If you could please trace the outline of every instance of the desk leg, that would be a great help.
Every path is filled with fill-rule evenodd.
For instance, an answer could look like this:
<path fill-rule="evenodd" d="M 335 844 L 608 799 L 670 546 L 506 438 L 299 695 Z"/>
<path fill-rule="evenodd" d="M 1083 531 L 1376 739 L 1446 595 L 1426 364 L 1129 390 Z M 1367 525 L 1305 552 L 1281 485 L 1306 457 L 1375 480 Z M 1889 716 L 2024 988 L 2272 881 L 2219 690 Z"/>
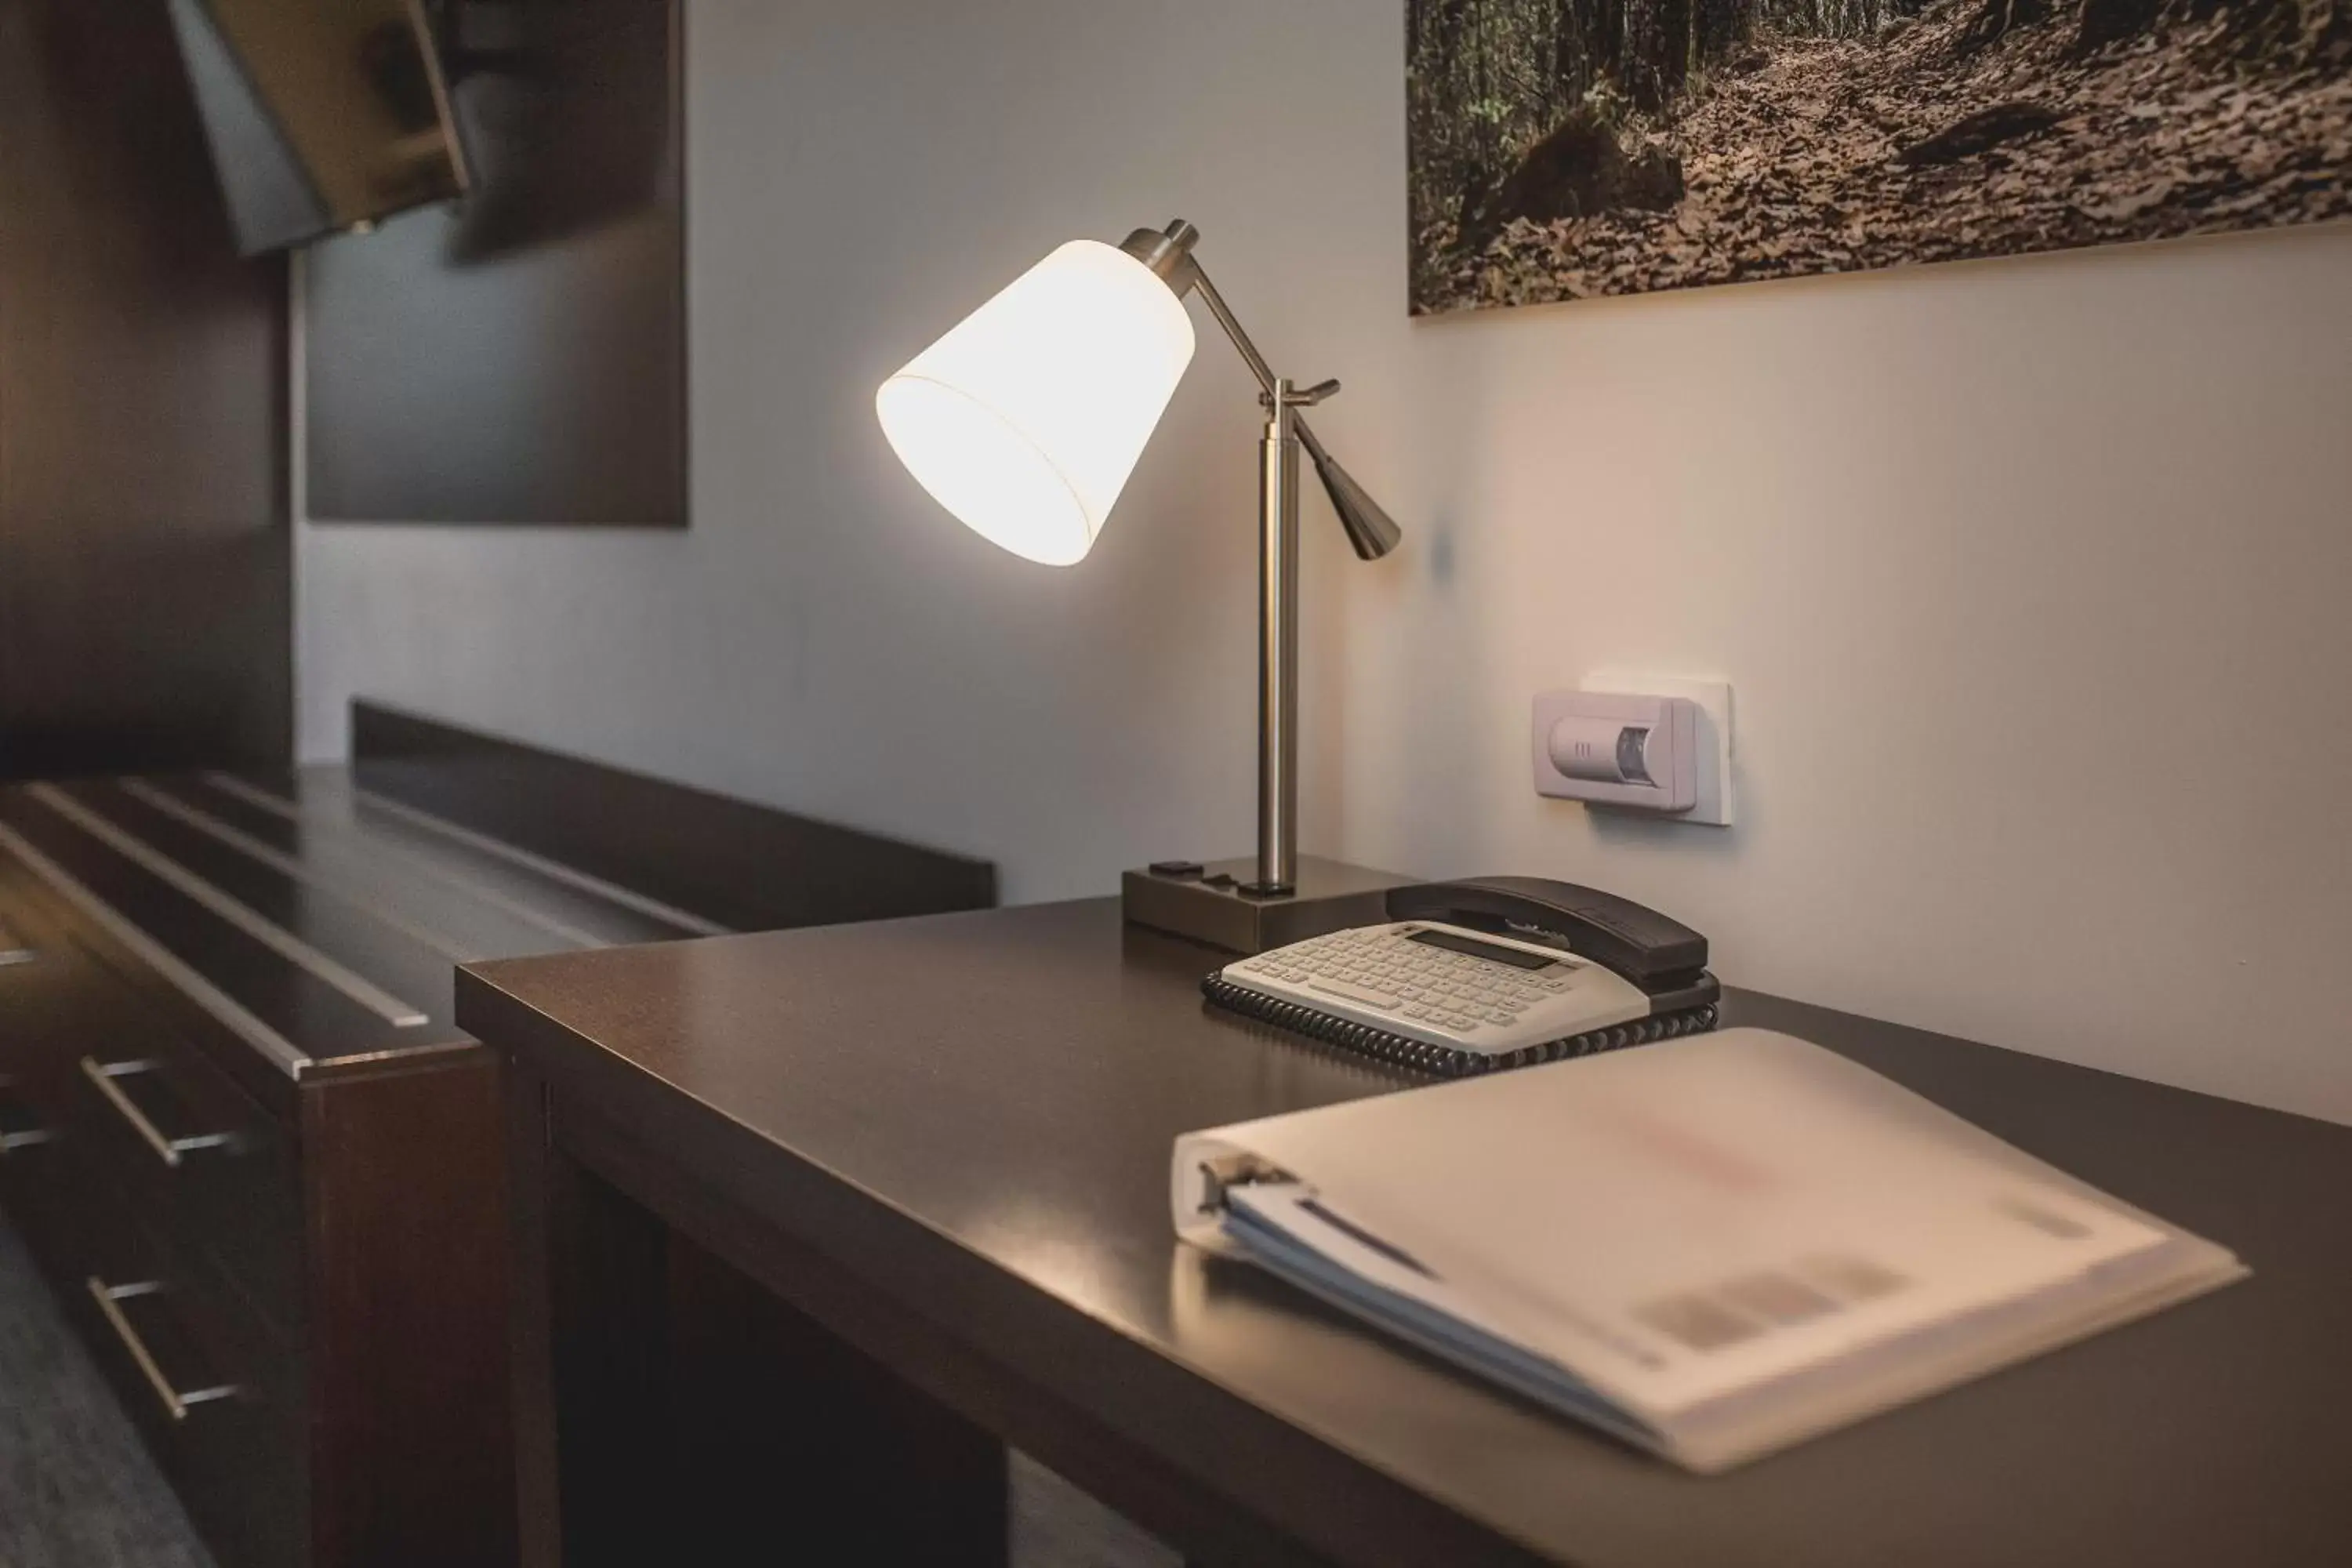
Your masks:
<path fill-rule="evenodd" d="M 1006 1463 L 1003 1445 L 821 1328 L 567 1155 L 542 1083 L 518 1070 L 509 1076 L 517 1274 L 516 1373 L 524 1568 L 640 1568 L 648 1563 L 880 1563 L 1002 1568 L 1007 1554 Z"/>
<path fill-rule="evenodd" d="M 720 1563 L 719 1557 L 680 1554 L 697 1521 L 680 1503 L 670 1373 L 667 1266 L 670 1238 L 663 1223 L 581 1167 L 562 1150 L 544 1082 L 520 1069 L 509 1076 L 517 1271 L 516 1357 L 522 1562 L 527 1568 L 631 1568 L 671 1561 Z"/>
<path fill-rule="evenodd" d="M 516 1448 L 520 1558 L 522 1568 L 560 1568 L 562 1555 L 557 1471 L 550 1268 L 552 1163 L 544 1082 L 509 1058 L 503 1065 L 512 1253 L 510 1342 Z"/>

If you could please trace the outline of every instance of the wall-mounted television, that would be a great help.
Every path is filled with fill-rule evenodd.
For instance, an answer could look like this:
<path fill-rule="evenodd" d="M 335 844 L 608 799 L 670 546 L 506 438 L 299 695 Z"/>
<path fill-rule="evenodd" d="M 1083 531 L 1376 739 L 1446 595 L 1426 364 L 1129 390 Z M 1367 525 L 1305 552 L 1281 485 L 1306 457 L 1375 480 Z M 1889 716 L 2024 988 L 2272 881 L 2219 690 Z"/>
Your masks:
<path fill-rule="evenodd" d="M 464 193 L 468 184 L 467 167 L 434 31 L 422 0 L 166 0 L 241 249 L 249 255 L 300 244 Z"/>
<path fill-rule="evenodd" d="M 427 5 L 470 177 L 465 196 L 387 218 L 370 235 L 322 238 L 305 253 L 301 295 L 305 513 L 311 521 L 685 527 L 688 519 L 682 0 L 433 0 Z"/>

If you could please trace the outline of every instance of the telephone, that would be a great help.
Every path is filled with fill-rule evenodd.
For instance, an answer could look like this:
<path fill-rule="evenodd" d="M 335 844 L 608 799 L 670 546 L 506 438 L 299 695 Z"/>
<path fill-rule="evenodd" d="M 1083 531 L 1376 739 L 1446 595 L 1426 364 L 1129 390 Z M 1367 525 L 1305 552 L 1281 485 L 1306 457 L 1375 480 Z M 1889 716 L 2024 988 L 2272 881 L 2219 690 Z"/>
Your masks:
<path fill-rule="evenodd" d="M 1706 938 L 1658 912 L 1598 889 L 1531 878 L 1496 877 L 1396 888 L 1387 895 L 1388 923 L 1336 931 L 1237 961 L 1202 981 L 1203 993 L 1216 1005 L 1375 1058 L 1447 1077 L 1467 1076 L 1706 1031 L 1715 1026 L 1721 987 L 1706 969 Z"/>

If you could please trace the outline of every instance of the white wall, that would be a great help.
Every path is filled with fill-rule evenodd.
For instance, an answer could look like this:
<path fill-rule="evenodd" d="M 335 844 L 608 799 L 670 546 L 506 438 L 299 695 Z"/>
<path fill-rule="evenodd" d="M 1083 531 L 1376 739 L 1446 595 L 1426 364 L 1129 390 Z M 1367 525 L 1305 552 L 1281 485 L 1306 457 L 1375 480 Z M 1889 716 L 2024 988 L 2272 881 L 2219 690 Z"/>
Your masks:
<path fill-rule="evenodd" d="M 1108 892 L 1120 867 L 1156 856 L 1244 852 L 1252 823 L 1254 408 L 1244 374 L 1206 323 L 1194 373 L 1094 555 L 1069 572 L 1031 567 L 964 533 L 898 470 L 871 419 L 871 387 L 963 310 L 1060 239 L 1190 216 L 1225 291 L 1289 374 L 1349 381 L 1318 426 L 1412 531 L 1390 563 L 1358 565 L 1309 501 L 1307 847 L 1426 875 L 1503 869 L 1584 879 L 1661 905 L 1709 932 L 1726 980 L 2352 1121 L 2352 1025 L 2336 983 L 2352 942 L 2351 704 L 2352 227 L 1412 321 L 1404 315 L 1402 0 L 996 0 L 988 5 L 691 0 L 688 72 L 695 525 L 682 535 L 324 526 L 301 531 L 299 671 L 305 753 L 338 754 L 346 698 L 365 692 L 626 764 L 996 858 L 1013 900 Z M 1524 732 L 1529 695 L 1605 663 L 1729 678 L 1738 689 L 1741 825 L 1727 832 L 1603 821 L 1528 792 Z"/>

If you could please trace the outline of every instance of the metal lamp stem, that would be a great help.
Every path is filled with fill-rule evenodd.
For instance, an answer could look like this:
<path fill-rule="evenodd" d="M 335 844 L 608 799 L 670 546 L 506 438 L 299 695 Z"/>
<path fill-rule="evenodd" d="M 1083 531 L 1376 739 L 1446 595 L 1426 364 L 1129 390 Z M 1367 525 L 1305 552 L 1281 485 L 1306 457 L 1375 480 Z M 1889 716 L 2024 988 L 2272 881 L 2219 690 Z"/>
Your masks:
<path fill-rule="evenodd" d="M 1267 416 L 1261 442 L 1258 834 L 1255 881 L 1242 889 L 1259 898 L 1291 895 L 1297 880 L 1297 618 L 1299 453 L 1305 447 L 1359 557 L 1373 560 L 1392 551 L 1400 535 L 1395 523 L 1332 458 L 1297 414 L 1339 391 L 1336 380 L 1300 388 L 1276 374 L 1193 255 L 1198 229 L 1180 219 L 1161 230 L 1138 229 L 1120 247 L 1159 276 L 1179 297 L 1196 292 L 1257 380 Z"/>
<path fill-rule="evenodd" d="M 1261 556 L 1257 853 L 1256 881 L 1245 889 L 1260 897 L 1291 893 L 1297 882 L 1297 771 L 1298 508 L 1298 440 L 1294 396 L 1289 381 L 1276 377 L 1266 397 L 1268 413 L 1261 445 Z"/>

